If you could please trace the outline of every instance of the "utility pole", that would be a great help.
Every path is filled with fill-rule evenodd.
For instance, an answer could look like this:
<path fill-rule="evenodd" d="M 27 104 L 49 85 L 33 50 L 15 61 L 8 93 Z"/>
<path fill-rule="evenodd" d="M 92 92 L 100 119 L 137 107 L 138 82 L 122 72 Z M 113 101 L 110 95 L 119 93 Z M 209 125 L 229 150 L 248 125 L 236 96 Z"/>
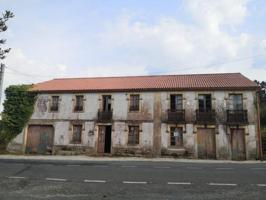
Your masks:
<path fill-rule="evenodd" d="M 2 95 L 3 83 L 4 73 L 5 65 L 1 63 L 0 66 L 0 105 L 1 103 Z"/>

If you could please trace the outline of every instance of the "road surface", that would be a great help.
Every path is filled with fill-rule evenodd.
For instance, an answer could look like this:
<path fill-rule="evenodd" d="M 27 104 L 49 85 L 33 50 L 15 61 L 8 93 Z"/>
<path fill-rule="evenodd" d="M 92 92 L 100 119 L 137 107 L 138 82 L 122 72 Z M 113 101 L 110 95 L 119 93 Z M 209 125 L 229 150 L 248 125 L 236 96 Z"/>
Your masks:
<path fill-rule="evenodd" d="M 0 200 L 18 199 L 22 200 L 37 199 L 64 199 L 85 200 L 111 199 L 132 200 L 130 199 L 161 200 L 181 199 L 188 200 L 231 199 L 248 200 L 266 200 L 266 163 L 194 163 L 163 162 L 111 161 L 102 162 L 92 161 L 88 162 L 68 161 L 42 161 L 20 160 L 8 160 L 2 159 L 0 162 Z"/>

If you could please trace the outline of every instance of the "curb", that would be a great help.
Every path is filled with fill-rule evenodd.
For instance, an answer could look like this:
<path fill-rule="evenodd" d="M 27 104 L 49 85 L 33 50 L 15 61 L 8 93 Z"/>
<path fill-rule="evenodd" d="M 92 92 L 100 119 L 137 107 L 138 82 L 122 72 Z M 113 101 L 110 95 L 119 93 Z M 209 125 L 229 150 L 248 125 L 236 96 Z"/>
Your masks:
<path fill-rule="evenodd" d="M 138 162 L 163 162 L 184 163 L 200 163 L 205 164 L 203 163 L 216 164 L 257 164 L 261 163 L 262 164 L 266 163 L 266 161 L 253 160 L 243 161 L 221 160 L 207 160 L 185 159 L 163 158 L 151 158 L 129 157 L 100 157 L 78 156 L 35 156 L 29 155 L 31 156 L 19 155 L 0 155 L 0 162 L 3 161 L 14 161 L 12 162 L 19 161 L 19 162 L 26 161 L 30 161 L 39 162 L 37 161 L 46 162 L 57 162 L 55 161 L 62 162 L 125 162 L 129 161 Z"/>

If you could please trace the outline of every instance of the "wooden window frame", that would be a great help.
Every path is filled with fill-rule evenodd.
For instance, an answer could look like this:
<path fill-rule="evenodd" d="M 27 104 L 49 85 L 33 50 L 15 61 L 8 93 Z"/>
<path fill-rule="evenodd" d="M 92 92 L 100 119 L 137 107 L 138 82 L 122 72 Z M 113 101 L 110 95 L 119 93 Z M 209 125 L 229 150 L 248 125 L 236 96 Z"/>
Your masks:
<path fill-rule="evenodd" d="M 139 125 L 128 125 L 128 140 L 127 144 L 130 146 L 135 146 L 139 145 L 140 141 L 140 129 Z M 134 132 L 132 133 L 131 132 L 131 128 L 137 129 L 137 133 L 135 134 Z M 134 138 L 132 142 L 130 139 L 132 137 Z M 132 135 L 131 137 L 130 134 L 132 134 Z"/>
<path fill-rule="evenodd" d="M 229 93 L 228 97 L 229 103 L 229 110 L 231 105 L 234 107 L 233 103 L 234 104 L 232 101 L 234 100 L 229 97 L 233 96 L 237 96 L 237 95 L 241 96 L 241 98 L 242 108 L 240 109 L 233 108 L 230 110 L 244 110 L 244 98 L 242 93 Z"/>
<path fill-rule="evenodd" d="M 101 104 L 100 108 L 102 109 L 99 109 L 103 112 L 112 112 L 113 108 L 113 98 L 111 94 L 101 94 Z M 111 109 L 106 111 L 104 108 L 105 108 L 104 102 L 104 98 L 110 96 L 110 100 L 109 98 L 110 102 L 109 101 L 110 108 Z"/>
<path fill-rule="evenodd" d="M 198 110 L 201 112 L 211 112 L 213 108 L 212 101 L 212 94 L 208 93 L 199 93 L 198 96 L 198 103 L 197 101 L 198 106 Z M 201 110 L 200 105 L 200 96 L 210 96 L 210 103 L 209 101 L 210 108 L 211 109 L 207 110 L 207 102 L 205 97 L 205 104 L 204 102 L 205 105 L 203 109 L 205 110 L 201 111 L 199 110 Z"/>
<path fill-rule="evenodd" d="M 172 148 L 180 148 L 184 146 L 183 135 L 183 127 L 170 126 L 169 137 L 169 146 Z M 174 139 L 175 143 L 173 146 L 172 143 L 173 136 L 174 138 L 176 137 L 171 135 L 175 132 L 172 131 L 172 129 L 180 129 L 181 133 L 181 144 L 176 145 L 178 144 L 176 144 L 176 139 L 175 141 Z"/>
<path fill-rule="evenodd" d="M 51 112 L 59 112 L 60 102 L 60 96 L 58 95 L 52 95 L 51 98 L 49 110 Z M 54 104 L 53 106 L 54 102 L 53 99 L 54 101 L 54 97 L 57 97 L 58 99 L 57 103 L 57 107 L 55 108 L 58 108 L 54 110 Z"/>
<path fill-rule="evenodd" d="M 83 124 L 72 124 L 72 131 L 71 144 L 82 144 L 82 138 L 83 128 Z M 77 127 L 78 125 L 81 129 L 80 130 L 80 140 L 76 141 L 75 139 L 74 141 L 75 133 L 75 127 Z"/>
<path fill-rule="evenodd" d="M 140 101 L 141 97 L 140 99 L 140 94 L 130 94 L 129 97 L 129 112 L 139 112 L 140 110 Z M 133 97 L 138 97 L 136 98 L 131 98 Z"/>
<path fill-rule="evenodd" d="M 83 94 L 77 94 L 76 96 L 75 94 L 74 107 L 73 111 L 76 112 L 84 112 L 84 104 L 85 98 Z M 81 100 L 82 104 L 81 106 L 79 105 L 77 105 L 78 100 L 77 102 L 78 97 L 82 97 L 82 102 Z M 81 107 L 83 109 L 77 109 L 77 107 Z"/>
<path fill-rule="evenodd" d="M 182 110 L 184 106 L 183 103 L 183 94 L 171 93 L 169 96 L 169 110 L 172 111 Z M 181 109 L 176 109 L 177 106 L 175 101 L 174 105 L 175 103 L 175 109 L 172 109 L 172 96 L 176 96 L 174 97 L 179 96 L 181 97 L 180 102 L 181 100 Z"/>

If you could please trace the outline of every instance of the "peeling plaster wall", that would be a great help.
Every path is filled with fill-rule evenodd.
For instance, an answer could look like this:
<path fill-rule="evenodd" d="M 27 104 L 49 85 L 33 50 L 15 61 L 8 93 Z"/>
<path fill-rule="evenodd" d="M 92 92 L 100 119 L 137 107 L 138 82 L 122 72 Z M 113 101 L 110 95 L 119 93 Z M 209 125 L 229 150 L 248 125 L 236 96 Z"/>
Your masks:
<path fill-rule="evenodd" d="M 226 117 L 226 111 L 229 107 L 229 93 L 243 93 L 243 99 L 244 109 L 248 110 L 249 125 L 245 126 L 246 132 L 246 151 L 247 159 L 252 159 L 256 158 L 257 143 L 256 138 L 257 136 L 255 98 L 256 93 L 252 91 L 216 91 L 212 92 L 208 91 L 179 91 L 177 92 L 142 92 L 136 94 L 140 94 L 140 112 L 129 112 L 129 105 L 130 93 L 125 93 L 121 92 L 111 93 L 112 97 L 113 121 L 110 125 L 112 125 L 112 147 L 115 152 L 128 148 L 137 149 L 142 153 L 142 149 L 153 149 L 153 154 L 156 149 L 156 155 L 160 155 L 159 151 L 170 150 L 174 150 L 170 145 L 170 126 L 175 126 L 175 124 L 168 124 L 164 121 L 167 116 L 167 111 L 170 107 L 170 94 L 183 94 L 183 104 L 185 111 L 186 124 L 180 124 L 183 128 L 183 149 L 188 155 L 197 158 L 197 138 L 195 120 L 195 111 L 198 107 L 198 94 L 212 93 L 212 104 L 217 113 L 216 136 L 216 149 L 217 159 L 230 159 L 231 155 L 231 145 L 229 128 L 225 125 Z M 77 113 L 73 112 L 73 107 L 75 100 L 75 94 L 53 94 L 60 96 L 60 103 L 59 112 L 49 112 L 51 94 L 39 94 L 36 102 L 35 109 L 29 124 L 51 124 L 55 127 L 54 144 L 60 146 L 71 146 L 72 123 L 76 122 L 84 124 L 82 132 L 82 143 L 78 145 L 91 148 L 96 151 L 98 132 L 97 113 L 102 104 L 101 97 L 102 93 L 84 93 L 84 111 Z M 128 125 L 133 123 L 140 125 L 140 143 L 134 147 L 128 145 Z"/>
<path fill-rule="evenodd" d="M 256 153 L 257 148 L 255 147 L 257 147 L 256 142 L 256 129 L 255 125 L 248 125 L 247 132 L 248 130 L 248 134 L 246 136 L 246 153 L 247 159 L 255 159 L 257 158 Z"/>
<path fill-rule="evenodd" d="M 127 102 L 127 94 L 123 93 L 116 93 L 112 94 L 113 102 L 112 100 L 113 114 L 113 119 L 116 120 L 126 120 L 127 118 L 128 109 Z"/>

